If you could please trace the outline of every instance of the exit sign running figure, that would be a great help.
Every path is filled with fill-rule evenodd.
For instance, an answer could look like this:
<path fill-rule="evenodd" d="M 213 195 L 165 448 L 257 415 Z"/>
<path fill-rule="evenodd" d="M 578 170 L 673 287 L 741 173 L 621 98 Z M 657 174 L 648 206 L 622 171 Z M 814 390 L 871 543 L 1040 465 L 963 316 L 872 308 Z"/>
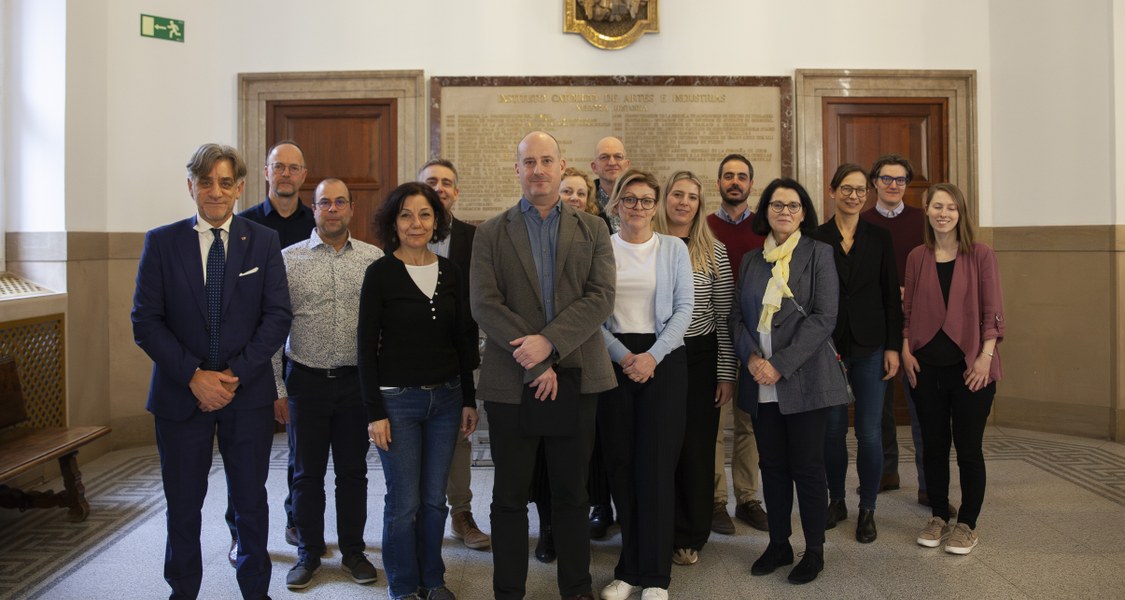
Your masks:
<path fill-rule="evenodd" d="M 184 42 L 184 21 L 180 20 L 141 14 L 140 25 L 141 36 L 180 42 Z"/>

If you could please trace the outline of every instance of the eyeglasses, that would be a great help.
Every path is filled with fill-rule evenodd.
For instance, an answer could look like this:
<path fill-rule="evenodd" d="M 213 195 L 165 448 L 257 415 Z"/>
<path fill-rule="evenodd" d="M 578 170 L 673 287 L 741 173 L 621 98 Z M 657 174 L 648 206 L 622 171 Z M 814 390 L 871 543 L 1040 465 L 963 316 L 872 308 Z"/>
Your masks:
<path fill-rule="evenodd" d="M 802 204 L 799 202 L 784 203 L 779 201 L 774 201 L 769 203 L 769 208 L 775 213 L 780 214 L 787 209 L 790 214 L 796 214 L 802 210 Z"/>
<path fill-rule="evenodd" d="M 851 196 L 854 192 L 857 197 L 862 198 L 866 196 L 869 188 L 863 187 L 855 187 L 848 185 L 843 185 L 836 189 L 845 197 Z"/>
<path fill-rule="evenodd" d="M 908 182 L 908 177 L 893 177 L 885 175 L 880 175 L 877 179 L 887 186 L 891 185 L 892 182 L 900 186 L 905 186 Z"/>
<path fill-rule="evenodd" d="M 337 210 L 342 210 L 348 206 L 351 202 L 351 200 L 342 198 L 330 199 L 326 198 L 322 198 L 315 201 L 315 208 L 322 210 L 327 210 L 334 206 Z"/>
<path fill-rule="evenodd" d="M 283 173 L 287 170 L 294 175 L 298 174 L 305 169 L 305 165 L 293 164 L 287 164 L 276 162 L 269 165 L 272 170 L 279 173 Z"/>
<path fill-rule="evenodd" d="M 627 196 L 620 199 L 621 203 L 628 208 L 635 208 L 639 204 L 643 210 L 651 210 L 655 207 L 657 200 L 653 197 L 648 197 L 640 198 L 632 196 Z"/>

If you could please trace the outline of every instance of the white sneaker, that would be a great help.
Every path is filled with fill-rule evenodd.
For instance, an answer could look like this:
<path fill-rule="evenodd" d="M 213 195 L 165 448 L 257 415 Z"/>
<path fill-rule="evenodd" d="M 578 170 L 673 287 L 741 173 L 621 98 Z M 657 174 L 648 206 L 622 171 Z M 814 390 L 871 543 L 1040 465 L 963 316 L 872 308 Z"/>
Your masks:
<path fill-rule="evenodd" d="M 625 600 L 635 593 L 641 591 L 642 587 L 631 585 L 621 580 L 615 580 L 603 588 L 600 595 L 602 600 Z"/>
<path fill-rule="evenodd" d="M 663 588 L 653 587 L 643 589 L 641 600 L 668 600 L 669 596 L 667 590 Z"/>

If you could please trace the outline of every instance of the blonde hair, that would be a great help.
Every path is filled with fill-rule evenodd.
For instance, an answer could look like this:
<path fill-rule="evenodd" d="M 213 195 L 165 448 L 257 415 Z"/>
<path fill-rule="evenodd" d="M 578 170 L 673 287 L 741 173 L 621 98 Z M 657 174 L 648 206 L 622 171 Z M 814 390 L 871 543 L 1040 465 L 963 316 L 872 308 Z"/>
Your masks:
<path fill-rule="evenodd" d="M 945 192 L 953 199 L 957 207 L 958 216 L 956 232 L 958 243 L 958 252 L 962 254 L 971 254 L 975 238 L 975 226 L 964 195 L 956 185 L 949 183 L 937 183 L 927 189 L 923 197 L 923 208 L 928 211 L 928 207 L 935 194 L 939 192 Z M 932 250 L 935 246 L 936 235 L 930 222 L 926 214 L 924 229 L 924 244 Z"/>
<path fill-rule="evenodd" d="M 664 192 L 660 197 L 653 226 L 655 232 L 671 235 L 667 214 L 667 203 L 669 195 L 675 183 L 685 180 L 689 181 L 698 188 L 699 206 L 690 226 L 687 243 L 693 271 L 715 276 L 718 272 L 718 266 L 714 250 L 716 240 L 705 222 L 706 214 L 706 204 L 702 182 L 691 171 L 681 170 L 673 173 L 666 182 Z"/>
<path fill-rule="evenodd" d="M 630 168 L 620 175 L 615 183 L 610 199 L 605 208 L 606 214 L 612 216 L 616 215 L 618 205 L 620 204 L 620 196 L 626 187 L 634 183 L 641 183 L 651 188 L 659 200 L 660 193 L 660 186 L 658 180 L 651 173 Z"/>
<path fill-rule="evenodd" d="M 568 167 L 563 171 L 562 179 L 564 180 L 569 177 L 578 177 L 582 179 L 587 187 L 587 193 L 586 204 L 584 210 L 588 213 L 594 215 L 600 215 L 600 210 L 597 203 L 597 194 L 590 177 L 586 172 L 574 167 Z"/>

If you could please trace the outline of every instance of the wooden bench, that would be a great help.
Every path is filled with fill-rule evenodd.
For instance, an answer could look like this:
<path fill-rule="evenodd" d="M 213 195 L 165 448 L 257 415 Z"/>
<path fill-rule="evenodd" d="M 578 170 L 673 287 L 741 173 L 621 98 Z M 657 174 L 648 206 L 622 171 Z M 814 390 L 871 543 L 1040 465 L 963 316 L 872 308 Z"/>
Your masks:
<path fill-rule="evenodd" d="M 2 357 L 0 361 L 0 508 L 14 508 L 22 511 L 32 508 L 69 508 L 68 520 L 79 523 L 87 518 L 89 509 L 76 457 L 80 447 L 109 433 L 111 428 L 105 426 L 40 428 L 12 426 L 27 420 L 26 408 L 23 399 L 15 362 L 11 357 Z M 63 492 L 45 491 L 23 491 L 3 484 L 53 459 L 58 460 L 65 488 Z"/>

